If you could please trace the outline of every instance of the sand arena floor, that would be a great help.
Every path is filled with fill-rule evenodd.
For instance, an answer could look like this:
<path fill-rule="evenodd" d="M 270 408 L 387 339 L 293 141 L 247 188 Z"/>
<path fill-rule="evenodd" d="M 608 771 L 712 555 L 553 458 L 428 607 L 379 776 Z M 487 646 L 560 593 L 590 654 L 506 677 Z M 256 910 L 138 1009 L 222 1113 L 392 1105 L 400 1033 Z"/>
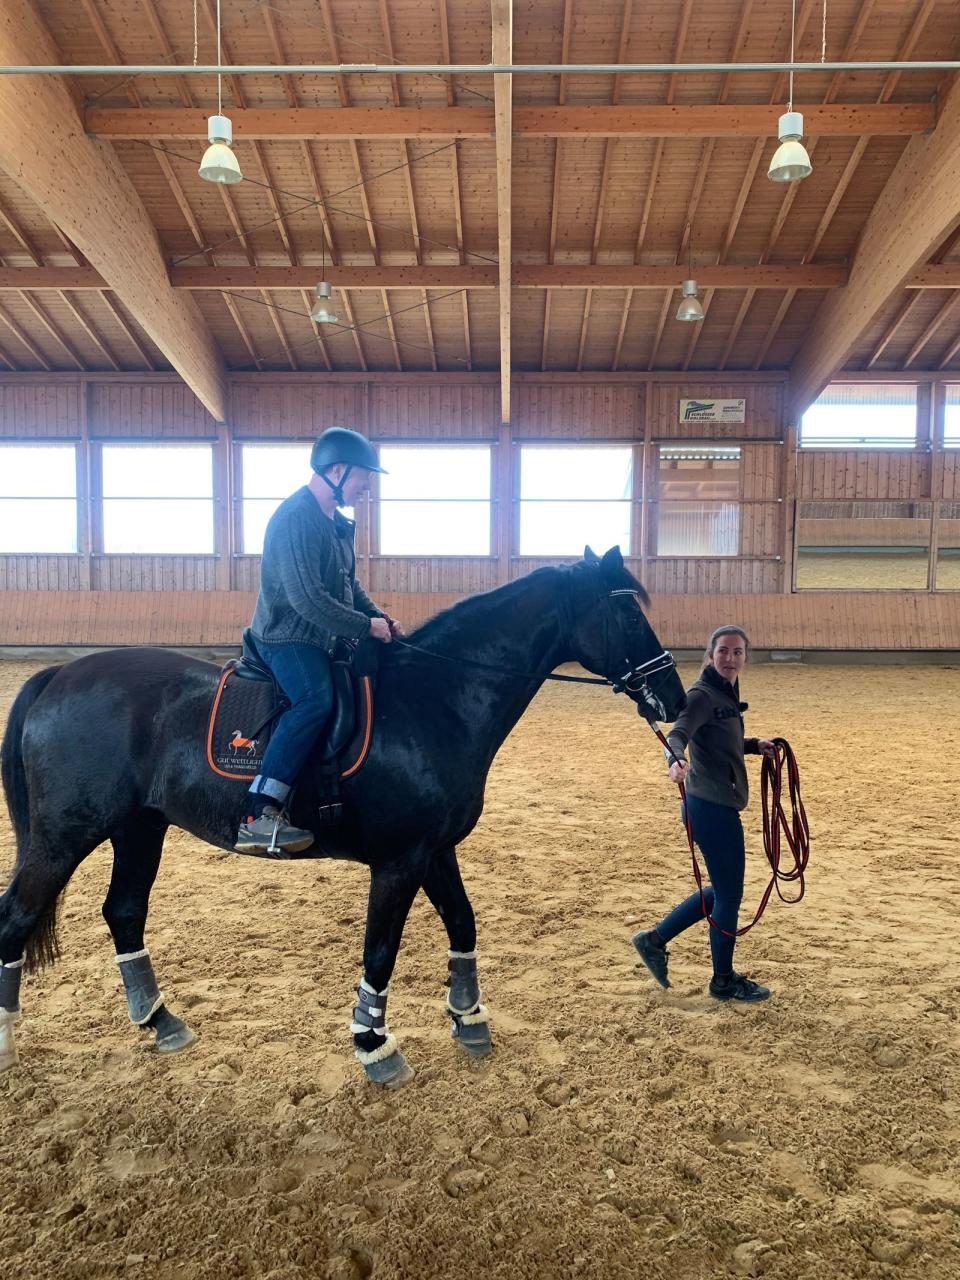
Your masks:
<path fill-rule="evenodd" d="M 323 1279 L 449 1277 L 708 1278 L 956 1277 L 960 1272 L 960 967 L 957 829 L 960 685 L 955 668 L 756 667 L 743 680 L 754 733 L 787 735 L 797 751 L 814 838 L 808 898 L 796 908 L 773 904 L 758 930 L 739 945 L 739 967 L 772 985 L 775 998 L 759 1008 L 722 1007 L 705 997 L 707 936 L 701 927 L 672 946 L 673 991 L 662 994 L 637 964 L 628 937 L 691 888 L 674 796 L 653 738 L 625 703 L 590 687 L 548 686 L 494 762 L 484 817 L 461 856 L 478 917 L 483 980 L 497 1052 L 479 1065 L 457 1056 L 443 1014 L 446 939 L 425 898 L 415 904 L 391 989 L 391 1022 L 418 1076 L 404 1092 L 384 1095 L 365 1084 L 351 1055 L 347 1026 L 360 957 L 367 874 L 338 863 L 271 864 L 232 858 L 174 832 L 153 895 L 148 941 L 168 1001 L 201 1035 L 191 1053 L 159 1059 L 128 1021 L 100 907 L 110 863 L 102 848 L 76 874 L 64 902 L 61 964 L 24 982 L 20 1067 L 0 1078 L 0 1255 L 4 1280 L 88 1280 L 103 1277 Z M 748 813 L 751 903 L 763 883 L 756 793 Z M 0 665 L 2 714 L 33 665 Z M 0 855 L 12 861 L 9 825 L 3 819 Z"/>

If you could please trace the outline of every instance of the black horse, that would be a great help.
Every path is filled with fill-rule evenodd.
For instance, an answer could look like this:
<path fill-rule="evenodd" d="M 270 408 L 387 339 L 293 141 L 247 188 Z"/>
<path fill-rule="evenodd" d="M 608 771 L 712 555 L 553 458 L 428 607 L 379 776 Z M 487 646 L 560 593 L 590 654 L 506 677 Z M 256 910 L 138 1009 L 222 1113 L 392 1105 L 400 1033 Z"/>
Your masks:
<path fill-rule="evenodd" d="M 470 597 L 428 622 L 410 637 L 410 647 L 389 646 L 379 671 L 372 747 L 360 771 L 343 783 L 344 820 L 331 830 L 316 822 L 317 786 L 308 767 L 292 800 L 292 821 L 315 832 L 313 855 L 353 859 L 369 865 L 371 875 L 361 985 L 351 1027 L 358 1056 L 371 1080 L 394 1086 L 413 1075 L 385 1023 L 387 992 L 408 911 L 422 887 L 444 921 L 450 943 L 447 1006 L 458 1042 L 474 1055 L 490 1051 L 490 1031 L 477 980 L 475 919 L 457 867 L 456 847 L 472 830 L 481 815 L 487 772 L 498 749 L 550 671 L 572 660 L 622 686 L 648 718 L 674 720 L 685 702 L 682 685 L 640 607 L 648 599 L 614 547 L 600 559 L 589 548 L 577 564 L 544 568 L 488 593 Z M 183 1049 L 196 1037 L 163 1003 L 143 940 L 150 893 L 158 869 L 165 833 L 172 823 L 223 849 L 231 849 L 245 800 L 245 784 L 218 778 L 205 763 L 204 728 L 219 673 L 215 666 L 171 651 L 135 648 L 93 654 L 35 674 L 23 686 L 11 710 L 2 749 L 2 777 L 18 845 L 14 872 L 0 906 L 0 1069 L 14 1064 L 20 974 L 57 957 L 57 899 L 81 861 L 106 838 L 114 845 L 113 872 L 102 911 L 115 943 L 132 1021 L 154 1030 L 160 1051 Z"/>

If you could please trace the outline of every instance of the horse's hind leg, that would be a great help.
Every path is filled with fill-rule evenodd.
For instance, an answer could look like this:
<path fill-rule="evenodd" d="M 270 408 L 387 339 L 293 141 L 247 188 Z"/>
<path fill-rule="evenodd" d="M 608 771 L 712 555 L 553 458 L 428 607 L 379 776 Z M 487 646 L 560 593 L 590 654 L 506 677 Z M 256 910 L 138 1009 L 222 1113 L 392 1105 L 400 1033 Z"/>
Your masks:
<path fill-rule="evenodd" d="M 453 1022 L 452 1034 L 462 1048 L 473 1056 L 484 1056 L 493 1050 L 487 1009 L 482 1003 L 477 971 L 476 932 L 474 913 L 463 884 L 454 847 L 436 853 L 432 860 L 422 886 L 444 923 L 450 943 L 448 954 L 448 984 L 447 1010 Z"/>
<path fill-rule="evenodd" d="M 0 1072 L 12 1067 L 19 1061 L 13 1030 L 20 1017 L 20 983 L 24 969 L 31 973 L 56 959 L 59 953 L 56 934 L 58 898 L 71 876 L 92 847 L 75 854 L 60 853 L 53 855 L 46 851 L 55 845 L 34 833 L 27 852 L 22 858 L 7 889 L 0 898 Z"/>
<path fill-rule="evenodd" d="M 155 1031 L 157 1051 L 176 1052 L 189 1047 L 198 1038 L 183 1021 L 170 1013 L 157 984 L 149 953 L 144 945 L 144 933 L 151 890 L 158 870 L 167 824 L 160 813 L 144 809 L 130 818 L 121 829 L 110 836 L 115 855 L 109 889 L 102 910 L 116 947 L 118 963 L 125 990 L 130 1020 L 142 1029 Z"/>

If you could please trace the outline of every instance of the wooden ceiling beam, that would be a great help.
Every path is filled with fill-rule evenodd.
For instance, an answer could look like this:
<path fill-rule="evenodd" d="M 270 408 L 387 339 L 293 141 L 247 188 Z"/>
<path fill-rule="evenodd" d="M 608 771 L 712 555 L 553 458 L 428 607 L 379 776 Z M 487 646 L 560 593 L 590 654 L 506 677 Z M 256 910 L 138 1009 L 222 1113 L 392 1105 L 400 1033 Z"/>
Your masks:
<path fill-rule="evenodd" d="M 550 213 L 550 223 L 547 258 L 548 265 L 554 263 L 558 233 L 562 164 L 561 140 L 557 138 L 554 147 L 554 159 Z M 566 64 L 569 60 L 569 44 L 572 27 L 572 0 L 565 0 L 561 24 L 561 49 L 560 64 Z M 541 337 L 541 370 L 545 371 L 547 367 L 551 321 L 552 297 L 548 294 L 545 300 L 544 316 Z M 562 107 L 565 103 L 566 86 L 563 74 L 558 77 L 558 105 Z"/>
<path fill-rule="evenodd" d="M 791 421 L 795 422 L 845 362 L 891 298 L 960 223 L 960 81 L 946 98 L 936 129 L 927 137 L 913 139 L 907 146 L 862 229 L 846 289 L 826 298 L 807 339 L 791 363 Z"/>
<path fill-rule="evenodd" d="M 516 136 L 653 138 L 662 137 L 774 137 L 777 114 L 766 104 L 629 105 L 617 104 L 570 106 L 558 104 L 516 106 L 512 125 Z M 489 138 L 495 127 L 495 109 L 484 107 L 265 107 L 231 108 L 235 141 L 349 138 Z M 936 124 L 935 103 L 803 103 L 804 122 L 812 136 L 908 136 L 929 132 Z M 104 140 L 206 138 L 208 111 L 189 107 L 89 107 L 84 114 L 85 131 Z"/>
<path fill-rule="evenodd" d="M 658 289 L 680 285 L 686 276 L 686 264 L 619 266 L 604 264 L 526 264 L 513 262 L 511 269 L 514 287 L 554 289 Z M 336 288 L 357 290 L 470 288 L 491 289 L 498 287 L 498 268 L 486 265 L 414 266 L 325 266 L 326 277 Z M 313 287 L 319 279 L 320 263 L 287 266 L 174 266 L 169 269 L 169 280 L 175 290 L 200 291 L 223 290 L 296 290 Z M 760 265 L 697 265 L 695 278 L 707 288 L 768 289 L 796 288 L 837 289 L 846 285 L 848 270 L 843 264 Z M 81 292 L 109 288 L 103 277 L 93 267 L 0 267 L 0 290 L 73 290 Z M 926 266 L 906 283 L 906 288 L 960 288 L 960 266 Z"/>
<path fill-rule="evenodd" d="M 501 421 L 505 424 L 511 421 L 511 353 L 512 163 L 512 75 L 495 76 L 496 163 L 498 226 L 500 372 Z M 513 0 L 491 0 L 492 38 L 492 57 L 506 65 L 512 62 L 513 34 Z"/>
<path fill-rule="evenodd" d="M 945 301 L 925 327 L 905 357 L 902 366 L 905 370 L 916 359 L 938 330 L 956 311 L 960 301 L 960 294 L 954 294 Z"/>
<path fill-rule="evenodd" d="M 132 184 L 110 147 L 86 137 L 73 98 L 61 77 L 0 78 L 0 163 L 28 195 L 62 228 L 109 285 L 215 419 L 225 421 L 229 402 L 224 361 L 194 301 L 172 291 L 154 228 Z M 58 52 L 29 0 L 9 0 L 0 13 L 0 61 L 7 64 L 56 63 Z M 25 94 L 29 97 L 30 110 L 24 110 Z"/>

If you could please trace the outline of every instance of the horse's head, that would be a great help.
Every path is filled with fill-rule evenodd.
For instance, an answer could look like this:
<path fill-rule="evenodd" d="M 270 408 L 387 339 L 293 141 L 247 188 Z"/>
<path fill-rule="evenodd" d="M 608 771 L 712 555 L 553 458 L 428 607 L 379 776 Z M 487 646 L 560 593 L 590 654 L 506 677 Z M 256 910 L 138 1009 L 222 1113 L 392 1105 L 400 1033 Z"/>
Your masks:
<path fill-rule="evenodd" d="M 613 547 L 600 558 L 587 546 L 581 561 L 573 569 L 573 586 L 568 631 L 575 658 L 587 669 L 610 680 L 637 704 L 639 713 L 651 720 L 674 721 L 685 705 L 685 695 L 672 656 L 664 650 L 641 607 L 649 604 L 649 597 L 640 582 L 625 568 L 619 547 Z"/>

